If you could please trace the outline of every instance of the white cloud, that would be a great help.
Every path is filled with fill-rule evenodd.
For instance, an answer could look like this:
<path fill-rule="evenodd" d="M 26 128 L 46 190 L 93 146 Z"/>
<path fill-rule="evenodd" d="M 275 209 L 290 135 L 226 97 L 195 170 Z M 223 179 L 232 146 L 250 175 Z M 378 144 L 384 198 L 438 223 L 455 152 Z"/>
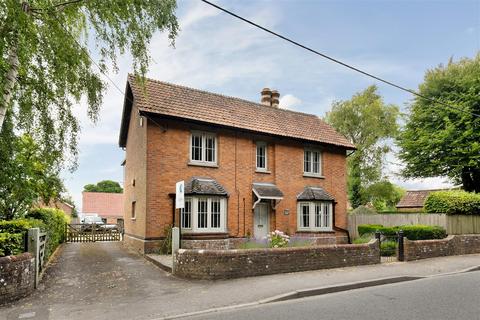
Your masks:
<path fill-rule="evenodd" d="M 295 110 L 296 108 L 302 104 L 302 100 L 298 98 L 291 94 L 286 94 L 280 98 L 280 107 L 282 108 Z"/>

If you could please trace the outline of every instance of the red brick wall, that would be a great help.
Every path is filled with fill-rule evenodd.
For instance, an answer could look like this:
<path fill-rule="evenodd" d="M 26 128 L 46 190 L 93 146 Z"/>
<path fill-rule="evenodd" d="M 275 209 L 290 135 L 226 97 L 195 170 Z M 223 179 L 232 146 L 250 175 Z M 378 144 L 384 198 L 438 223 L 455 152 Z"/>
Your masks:
<path fill-rule="evenodd" d="M 231 250 L 198 250 L 180 249 L 175 255 L 173 274 L 180 277 L 196 279 L 205 279 L 212 280 L 282 273 L 352 266 L 376 264 L 380 263 L 380 253 L 378 240 L 373 240 L 367 244 L 332 245 L 312 247 L 267 249 Z"/>
<path fill-rule="evenodd" d="M 93 192 L 82 192 L 82 213 L 86 214 L 91 213 L 95 213 L 103 218 L 107 218 L 108 221 L 116 221 L 117 218 L 123 217 L 124 205 L 124 197 L 123 193 L 115 193 Z"/>
<path fill-rule="evenodd" d="M 304 144 L 288 139 L 268 137 L 222 129 L 214 130 L 195 125 L 165 120 L 156 120 L 158 125 L 148 122 L 146 141 L 147 150 L 142 149 L 139 145 L 145 134 L 144 130 L 131 127 L 139 121 L 135 120 L 131 122 L 127 150 L 127 160 L 125 188 L 126 198 L 132 197 L 132 190 L 136 189 L 138 199 L 143 180 L 137 179 L 137 188 L 126 187 L 135 168 L 137 171 L 146 169 L 146 208 L 139 209 L 140 201 L 137 201 L 137 226 L 141 220 L 145 225 L 145 233 L 139 228 L 133 228 L 132 223 L 127 223 L 129 211 L 126 207 L 126 232 L 149 239 L 164 237 L 163 228 L 172 223 L 173 202 L 168 193 L 175 193 L 175 182 L 197 176 L 210 177 L 215 179 L 226 188 L 229 193 L 227 222 L 229 235 L 235 237 L 243 237 L 248 233 L 253 234 L 253 206 L 252 182 L 273 182 L 284 192 L 284 198 L 278 206 L 276 212 L 272 210 L 270 214 L 270 226 L 272 230 L 276 228 L 292 233 L 296 231 L 297 220 L 296 209 L 297 204 L 296 197 L 306 186 L 320 186 L 336 198 L 335 216 L 336 226 L 346 228 L 346 161 L 345 150 L 323 147 L 323 167 L 324 179 L 303 177 L 303 162 Z M 191 130 L 205 130 L 217 133 L 218 168 L 202 167 L 189 165 L 189 138 Z M 255 140 L 268 142 L 268 168 L 272 173 L 255 173 Z M 146 168 L 137 164 L 142 160 L 138 157 L 146 151 Z M 284 209 L 289 209 L 290 215 L 284 215 Z M 143 222 L 145 210 L 148 214 Z"/>

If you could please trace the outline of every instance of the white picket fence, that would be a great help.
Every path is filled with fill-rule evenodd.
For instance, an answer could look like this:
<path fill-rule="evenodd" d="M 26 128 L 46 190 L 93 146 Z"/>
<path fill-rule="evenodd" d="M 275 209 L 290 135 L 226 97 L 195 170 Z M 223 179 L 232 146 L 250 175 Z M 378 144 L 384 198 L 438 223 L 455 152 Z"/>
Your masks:
<path fill-rule="evenodd" d="M 453 215 L 439 214 L 407 213 L 403 213 L 399 214 L 370 214 L 348 215 L 348 229 L 352 238 L 353 239 L 358 237 L 358 225 L 365 224 L 379 224 L 385 226 L 414 225 L 422 224 L 423 225 L 440 226 L 446 229 L 448 234 L 476 234 L 480 233 L 480 216 Z"/>

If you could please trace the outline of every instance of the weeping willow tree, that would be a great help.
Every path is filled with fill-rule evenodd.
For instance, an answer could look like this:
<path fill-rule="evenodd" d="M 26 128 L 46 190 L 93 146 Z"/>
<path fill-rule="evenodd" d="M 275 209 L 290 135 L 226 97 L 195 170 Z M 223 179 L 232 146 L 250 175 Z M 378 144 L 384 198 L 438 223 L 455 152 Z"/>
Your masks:
<path fill-rule="evenodd" d="M 144 75 L 149 65 L 150 57 L 147 47 L 156 31 L 167 32 L 172 46 L 179 27 L 175 16 L 176 0 L 32 0 L 28 1 L 10 0 L 0 0 L 0 129 L 8 110 L 12 112 L 16 130 L 28 133 L 47 150 L 72 159 L 71 166 L 75 167 L 77 152 L 77 141 L 80 128 L 78 120 L 73 113 L 72 107 L 82 99 L 87 101 L 87 114 L 94 123 L 97 119 L 106 83 L 102 80 L 101 73 L 110 70 L 118 71 L 117 56 L 128 51 L 132 55 L 134 72 L 139 75 Z M 98 62 L 93 62 L 85 48 L 95 46 L 95 58 Z"/>

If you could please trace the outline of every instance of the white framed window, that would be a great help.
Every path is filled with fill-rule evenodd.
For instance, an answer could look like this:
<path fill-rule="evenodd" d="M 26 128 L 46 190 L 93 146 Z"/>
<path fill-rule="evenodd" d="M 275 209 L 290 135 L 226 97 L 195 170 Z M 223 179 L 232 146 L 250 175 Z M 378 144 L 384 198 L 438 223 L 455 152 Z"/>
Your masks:
<path fill-rule="evenodd" d="M 256 169 L 259 171 L 267 171 L 267 144 L 264 142 L 257 142 L 256 145 Z"/>
<path fill-rule="evenodd" d="M 331 202 L 313 201 L 305 201 L 303 202 L 298 202 L 297 212 L 298 220 L 298 230 L 303 231 L 332 231 L 333 215 L 332 204 Z"/>
<path fill-rule="evenodd" d="M 322 176 L 322 155 L 321 151 L 312 149 L 305 149 L 304 152 L 304 175 L 317 176 Z"/>
<path fill-rule="evenodd" d="M 182 228 L 188 230 L 188 232 L 226 232 L 227 199 L 223 197 L 209 197 L 200 196 L 196 197 L 185 197 L 185 208 L 181 210 L 181 224 Z"/>
<path fill-rule="evenodd" d="M 217 139 L 216 135 L 212 133 L 196 131 L 192 131 L 190 138 L 190 162 L 196 164 L 211 165 L 215 165 L 217 162 Z"/>

